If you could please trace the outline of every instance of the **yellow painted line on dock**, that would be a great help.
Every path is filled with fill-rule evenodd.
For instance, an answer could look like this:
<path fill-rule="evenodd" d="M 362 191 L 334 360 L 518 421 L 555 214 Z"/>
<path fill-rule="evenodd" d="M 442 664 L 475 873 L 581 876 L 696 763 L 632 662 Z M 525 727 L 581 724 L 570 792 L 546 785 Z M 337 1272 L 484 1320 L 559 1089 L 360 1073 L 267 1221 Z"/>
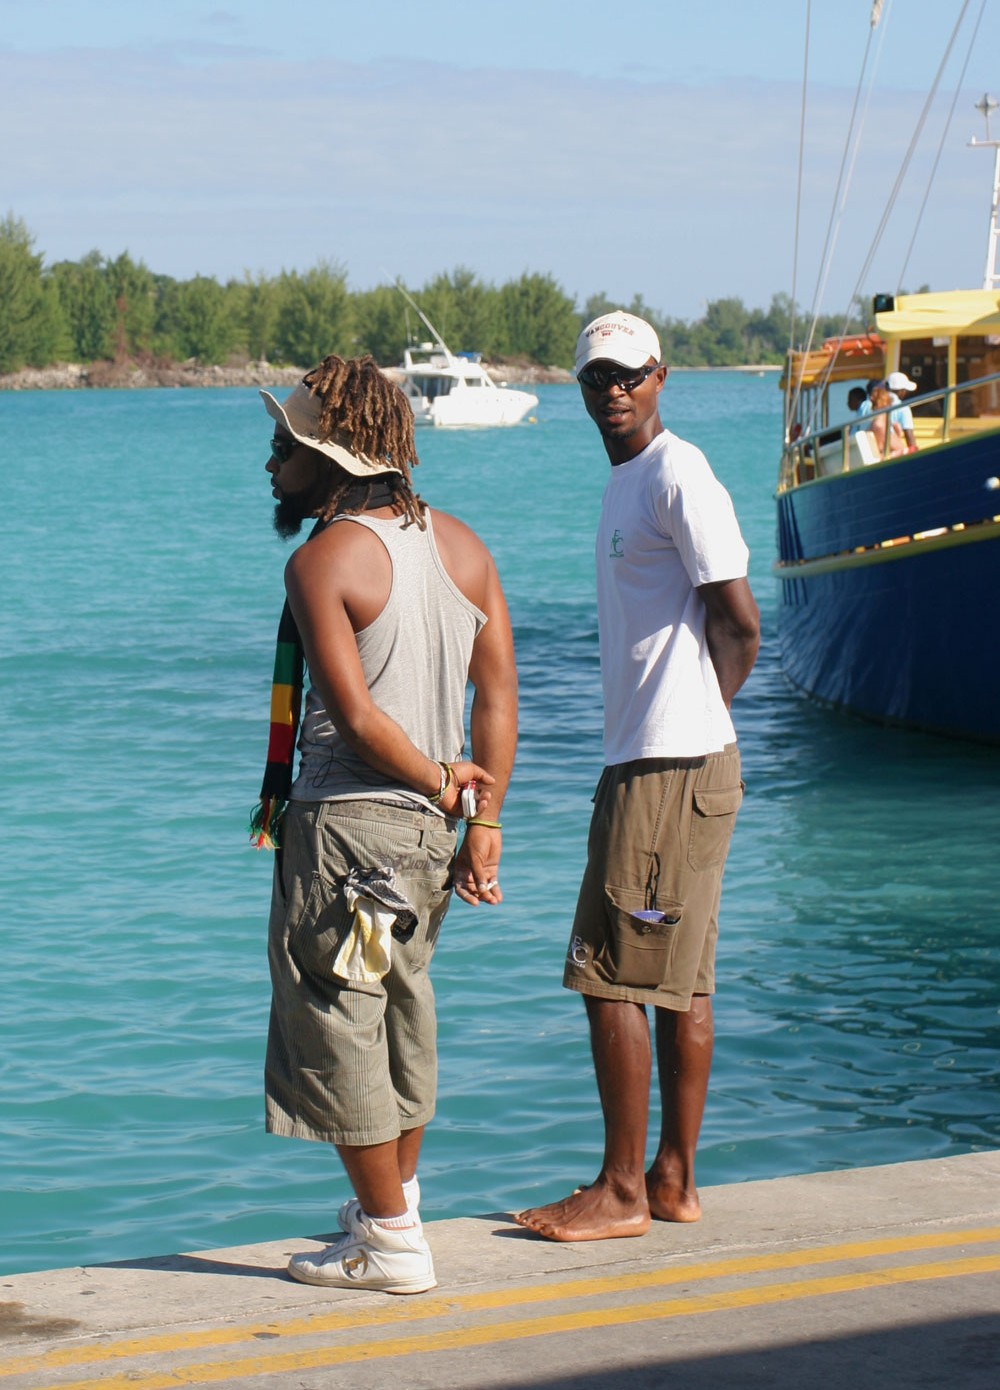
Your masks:
<path fill-rule="evenodd" d="M 282 1338 L 320 1335 L 340 1332 L 369 1333 L 375 1328 L 584 1297 L 615 1296 L 672 1284 L 792 1269 L 806 1269 L 824 1264 L 1000 1241 L 1000 1227 L 935 1233 L 727 1259 L 621 1275 L 498 1289 L 448 1298 L 428 1298 L 279 1321 L 83 1346 L 77 1345 L 35 1356 L 19 1357 L 0 1364 L 0 1377 L 139 1357 L 238 1345 L 259 1337 Z M 175 1367 L 167 1374 L 131 1372 L 53 1385 L 49 1390 L 167 1390 L 173 1386 L 207 1384 L 236 1377 L 329 1367 L 363 1361 L 460 1349 L 561 1333 L 751 1307 L 911 1283 L 1000 1271 L 1000 1254 L 903 1266 L 897 1266 L 621 1307 L 589 1308 L 580 1312 L 481 1324 L 472 1327 L 364 1341 L 342 1346 Z"/>
<path fill-rule="evenodd" d="M 127 1373 L 97 1380 L 61 1382 L 50 1390 L 169 1390 L 173 1387 L 199 1385 L 245 1377 L 330 1368 L 352 1363 L 461 1350 L 563 1333 L 581 1332 L 677 1317 L 750 1308 L 820 1296 L 854 1292 L 943 1278 L 1000 1272 L 999 1255 L 815 1279 L 727 1293 L 482 1325 L 428 1334 L 371 1341 L 338 1348 L 328 1348 L 188 1366 L 178 1366 L 165 1373 Z"/>

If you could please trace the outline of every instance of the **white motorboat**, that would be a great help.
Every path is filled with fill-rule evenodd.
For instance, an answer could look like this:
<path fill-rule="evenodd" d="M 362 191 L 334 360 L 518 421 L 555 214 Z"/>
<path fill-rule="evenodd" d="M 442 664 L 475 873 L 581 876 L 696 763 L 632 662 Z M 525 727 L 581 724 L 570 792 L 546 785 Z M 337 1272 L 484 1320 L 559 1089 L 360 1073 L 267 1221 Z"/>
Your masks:
<path fill-rule="evenodd" d="M 430 322 L 405 291 L 398 286 L 433 337 L 433 341 L 411 345 L 404 350 L 404 362 L 392 376 L 397 379 L 413 410 L 416 425 L 458 428 L 510 426 L 520 423 L 538 403 L 538 397 L 527 391 L 496 384 L 482 363 L 480 354 L 465 353 L 453 354 Z"/>

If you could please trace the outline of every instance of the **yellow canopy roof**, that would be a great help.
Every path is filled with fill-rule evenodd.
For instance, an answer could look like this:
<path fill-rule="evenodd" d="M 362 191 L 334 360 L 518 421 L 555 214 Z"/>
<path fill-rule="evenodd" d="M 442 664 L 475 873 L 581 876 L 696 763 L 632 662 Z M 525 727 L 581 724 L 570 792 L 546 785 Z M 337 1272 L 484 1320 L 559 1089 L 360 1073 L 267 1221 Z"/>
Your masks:
<path fill-rule="evenodd" d="M 960 290 L 948 292 L 896 296 L 894 311 L 875 314 L 878 333 L 888 338 L 911 337 L 944 337 L 960 335 L 1000 334 L 1000 295 L 994 290 Z"/>

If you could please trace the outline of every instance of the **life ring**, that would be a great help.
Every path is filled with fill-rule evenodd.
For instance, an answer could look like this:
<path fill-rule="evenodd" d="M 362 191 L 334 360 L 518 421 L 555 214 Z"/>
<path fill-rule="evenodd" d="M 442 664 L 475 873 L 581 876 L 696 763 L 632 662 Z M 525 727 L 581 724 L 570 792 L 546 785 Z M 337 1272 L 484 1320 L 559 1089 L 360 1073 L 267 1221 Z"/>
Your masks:
<path fill-rule="evenodd" d="M 877 335 L 866 334 L 840 338 L 836 337 L 825 339 L 822 345 L 824 351 L 848 358 L 855 357 L 869 358 L 884 353 L 884 341 Z"/>

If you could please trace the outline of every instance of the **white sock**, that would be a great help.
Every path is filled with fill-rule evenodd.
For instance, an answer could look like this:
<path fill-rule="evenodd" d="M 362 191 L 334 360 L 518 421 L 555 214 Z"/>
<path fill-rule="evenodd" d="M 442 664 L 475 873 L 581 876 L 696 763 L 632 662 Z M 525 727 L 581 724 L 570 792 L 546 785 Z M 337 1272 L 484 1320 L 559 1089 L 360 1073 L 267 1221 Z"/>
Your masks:
<path fill-rule="evenodd" d="M 406 1200 L 408 1211 L 415 1214 L 419 1206 L 420 1194 L 419 1182 L 416 1173 L 411 1179 L 403 1182 L 402 1187 L 403 1193 Z"/>
<path fill-rule="evenodd" d="M 366 1213 L 368 1220 L 375 1226 L 389 1230 L 411 1229 L 420 1224 L 414 1213 L 408 1211 L 398 1216 L 388 1217 L 375 1217 Z"/>

